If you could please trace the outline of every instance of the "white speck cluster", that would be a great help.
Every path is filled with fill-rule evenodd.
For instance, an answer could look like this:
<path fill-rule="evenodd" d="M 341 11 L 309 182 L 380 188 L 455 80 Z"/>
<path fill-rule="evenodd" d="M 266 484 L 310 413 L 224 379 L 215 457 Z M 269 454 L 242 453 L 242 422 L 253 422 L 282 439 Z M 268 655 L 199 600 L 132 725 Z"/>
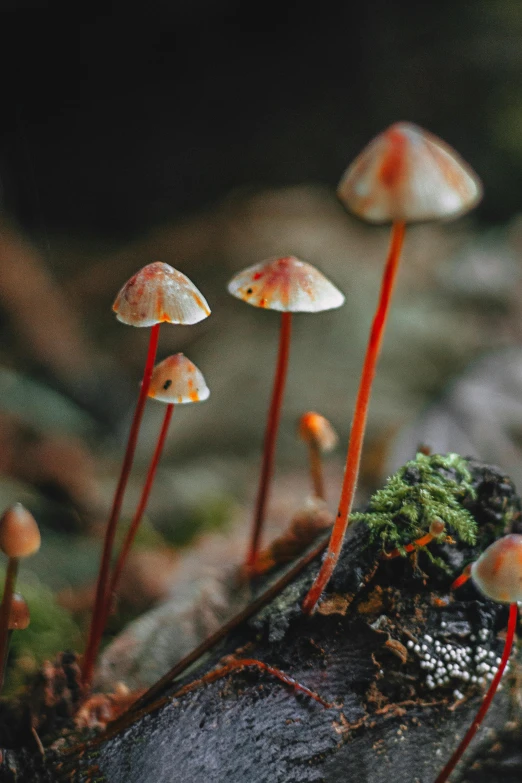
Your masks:
<path fill-rule="evenodd" d="M 469 638 L 470 646 L 464 646 L 460 643 L 448 642 L 446 638 L 440 639 L 425 634 L 420 642 L 408 641 L 406 646 L 420 658 L 420 667 L 427 672 L 425 684 L 430 689 L 454 687 L 453 694 L 456 699 L 463 699 L 464 695 L 459 688 L 466 684 L 485 686 L 493 679 L 502 659 L 489 647 L 496 640 L 489 630 L 483 627 L 478 633 L 478 638 L 472 633 Z M 441 628 L 447 627 L 447 622 L 441 622 Z M 504 676 L 509 667 L 508 663 Z"/>

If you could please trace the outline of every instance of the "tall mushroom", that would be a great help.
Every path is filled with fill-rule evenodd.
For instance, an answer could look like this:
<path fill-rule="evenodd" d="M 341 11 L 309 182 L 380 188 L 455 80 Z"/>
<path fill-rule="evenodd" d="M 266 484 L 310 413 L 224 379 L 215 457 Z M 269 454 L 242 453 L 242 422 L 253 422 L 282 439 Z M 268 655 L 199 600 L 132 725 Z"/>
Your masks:
<path fill-rule="evenodd" d="M 175 405 L 199 402 L 208 399 L 210 392 L 201 371 L 180 352 L 166 358 L 155 367 L 152 376 L 148 396 L 156 400 L 167 404 L 165 414 L 154 453 L 148 469 L 146 479 L 136 511 L 127 532 L 111 576 L 109 592 L 110 599 L 115 595 L 124 566 L 136 535 L 148 502 Z M 106 614 L 105 621 L 110 610 L 111 599 L 105 607 Z"/>
<path fill-rule="evenodd" d="M 9 557 L 0 612 L 0 671 L 3 675 L 5 668 L 9 637 L 10 623 L 14 592 L 19 566 L 20 559 L 30 556 L 37 552 L 40 547 L 41 539 L 38 526 L 32 514 L 21 504 L 17 503 L 6 510 L 0 519 L 0 549 Z"/>
<path fill-rule="evenodd" d="M 459 745 L 434 783 L 445 783 L 472 740 L 484 718 L 496 692 L 505 670 L 512 649 L 518 616 L 518 602 L 522 602 L 522 534 L 509 534 L 497 540 L 484 551 L 477 561 L 472 564 L 470 571 L 471 579 L 482 593 L 493 601 L 509 604 L 508 627 L 500 663 L 481 705 L 470 727 Z"/>
<path fill-rule="evenodd" d="M 468 211 L 478 203 L 482 194 L 481 183 L 473 171 L 465 164 L 454 150 L 435 136 L 412 124 L 402 122 L 393 125 L 373 140 L 361 153 L 346 171 L 338 187 L 338 197 L 348 210 L 371 223 L 392 222 L 391 242 L 382 280 L 379 300 L 372 324 L 353 415 L 342 490 L 336 519 L 325 558 L 318 575 L 303 603 L 303 612 L 312 613 L 332 574 L 340 554 L 354 499 L 372 385 L 382 341 L 403 243 L 406 223 L 454 218 Z"/>
<path fill-rule="evenodd" d="M 151 327 L 148 351 L 140 390 L 130 430 L 124 458 L 107 525 L 97 584 L 95 601 L 87 645 L 83 662 L 82 679 L 84 687 L 88 687 L 92 679 L 94 664 L 103 631 L 104 605 L 108 598 L 108 585 L 111 557 L 117 523 L 120 515 L 125 491 L 131 469 L 155 360 L 161 323 L 192 325 L 209 316 L 210 310 L 203 295 L 186 276 L 163 262 L 154 262 L 144 267 L 128 280 L 119 293 L 113 306 L 117 319 L 126 324 L 138 327 Z"/>
<path fill-rule="evenodd" d="M 344 302 L 344 295 L 314 267 L 292 256 L 272 258 L 252 266 L 238 273 L 228 284 L 228 290 L 231 294 L 253 306 L 282 312 L 279 347 L 273 390 L 266 426 L 261 472 L 254 516 L 251 540 L 246 563 L 247 570 L 253 570 L 258 553 L 274 459 L 276 442 L 287 371 L 290 345 L 292 313 L 299 312 L 313 313 L 340 307 Z"/>

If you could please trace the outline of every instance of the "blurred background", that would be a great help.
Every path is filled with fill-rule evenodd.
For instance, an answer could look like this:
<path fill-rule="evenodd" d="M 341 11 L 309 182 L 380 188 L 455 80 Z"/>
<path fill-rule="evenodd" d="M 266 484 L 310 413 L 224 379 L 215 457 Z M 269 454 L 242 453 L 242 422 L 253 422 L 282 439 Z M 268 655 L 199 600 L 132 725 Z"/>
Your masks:
<path fill-rule="evenodd" d="M 260 6 L 230 0 L 154 1 L 135 11 L 121 1 L 96 4 L 5 0 L 0 5 L 0 59 L 2 79 L 0 142 L 0 499 L 2 507 L 20 499 L 34 512 L 45 533 L 41 552 L 25 569 L 30 588 L 52 591 L 65 628 L 60 643 L 81 646 L 105 524 L 144 360 L 148 333 L 117 323 L 111 311 L 112 299 L 129 276 L 150 261 L 163 260 L 187 274 L 207 297 L 213 315 L 195 327 L 163 327 L 158 358 L 182 350 L 202 369 L 211 390 L 209 402 L 177 409 L 138 548 L 128 568 L 120 612 L 112 630 L 169 595 L 180 574 L 243 557 L 277 345 L 278 316 L 246 306 L 226 294 L 226 283 L 237 270 L 271 255 L 294 254 L 316 265 L 346 293 L 346 306 L 326 314 L 297 316 L 269 518 L 272 536 L 282 529 L 310 491 L 304 446 L 295 438 L 296 419 L 309 408 L 328 416 L 340 435 L 340 448 L 327 460 L 328 498 L 335 506 L 357 383 L 388 241 L 388 229 L 367 226 L 344 212 L 334 194 L 342 172 L 369 139 L 395 120 L 409 120 L 427 128 L 455 147 L 484 180 L 485 198 L 472 214 L 453 223 L 421 225 L 410 229 L 374 391 L 360 487 L 360 502 L 423 443 L 438 451 L 455 450 L 496 462 L 521 483 L 522 415 L 522 7 L 511 0 L 440 0 L 436 4 L 383 0 L 306 7 L 303 3 L 267 2 Z M 124 514 L 132 514 L 163 413 L 161 404 L 149 403 Z M 21 647 L 19 657 L 27 672 L 58 643 L 53 636 L 44 652 Z"/>

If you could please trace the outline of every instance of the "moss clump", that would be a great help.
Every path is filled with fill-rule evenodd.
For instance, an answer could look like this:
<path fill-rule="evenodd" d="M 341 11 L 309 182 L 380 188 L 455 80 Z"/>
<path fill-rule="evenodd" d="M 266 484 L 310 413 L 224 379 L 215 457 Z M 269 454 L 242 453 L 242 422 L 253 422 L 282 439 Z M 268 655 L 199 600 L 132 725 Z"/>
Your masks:
<path fill-rule="evenodd" d="M 471 545 L 475 544 L 477 535 L 477 524 L 474 518 L 462 505 L 463 501 L 476 497 L 471 475 L 465 459 L 456 454 L 426 456 L 420 452 L 414 460 L 410 461 L 388 479 L 384 487 L 372 496 L 366 512 L 352 514 L 351 520 L 364 522 L 369 528 L 372 543 L 379 543 L 383 550 L 397 549 L 405 556 L 404 546 L 429 532 L 430 524 L 436 519 L 441 519 L 445 526 L 444 532 L 438 539 L 443 540 L 448 533 L 457 540 Z M 443 561 L 433 557 L 425 547 L 421 547 L 436 564 L 445 567 Z"/>

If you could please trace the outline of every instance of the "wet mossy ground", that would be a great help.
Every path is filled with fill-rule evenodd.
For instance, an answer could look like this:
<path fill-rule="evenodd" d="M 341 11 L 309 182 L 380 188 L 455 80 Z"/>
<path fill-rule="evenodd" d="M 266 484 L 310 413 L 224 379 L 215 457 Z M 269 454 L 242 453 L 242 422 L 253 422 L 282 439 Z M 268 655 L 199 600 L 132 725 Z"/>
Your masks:
<path fill-rule="evenodd" d="M 200 781 L 266 783 L 299 783 L 355 780 L 359 783 L 388 783 L 390 775 L 408 783 L 432 783 L 473 718 L 486 686 L 452 676 L 448 663 L 447 681 L 431 686 L 424 659 L 438 644 L 458 656 L 469 650 L 468 674 L 475 669 L 479 647 L 493 660 L 501 654 L 507 609 L 483 599 L 470 583 L 450 597 L 451 580 L 492 539 L 518 524 L 521 504 L 509 479 L 497 469 L 469 460 L 473 492 L 463 494 L 463 502 L 476 519 L 480 548 L 465 544 L 434 544 L 433 552 L 445 562 L 448 570 L 438 567 L 425 553 L 383 562 L 366 525 L 360 522 L 351 526 L 339 565 L 317 612 L 308 618 L 299 609 L 319 563 L 312 563 L 266 607 L 233 631 L 195 666 L 163 690 L 161 703 L 141 714 L 129 715 L 104 735 L 63 755 L 48 750 L 45 774 L 58 781 L 126 783 Z M 463 781 L 513 781 L 505 772 L 520 769 L 520 752 L 513 737 L 521 739 L 520 719 L 513 696 L 517 668 L 514 660 L 501 693 L 497 696 L 461 773 Z M 227 655 L 255 658 L 281 670 L 332 704 L 328 709 L 269 674 L 254 668 L 240 670 L 176 697 L 178 690 L 217 666 L 222 658 Z M 25 777 L 23 758 L 16 780 L 45 780 L 37 776 Z M 494 749 L 492 729 L 505 752 L 499 755 Z"/>

